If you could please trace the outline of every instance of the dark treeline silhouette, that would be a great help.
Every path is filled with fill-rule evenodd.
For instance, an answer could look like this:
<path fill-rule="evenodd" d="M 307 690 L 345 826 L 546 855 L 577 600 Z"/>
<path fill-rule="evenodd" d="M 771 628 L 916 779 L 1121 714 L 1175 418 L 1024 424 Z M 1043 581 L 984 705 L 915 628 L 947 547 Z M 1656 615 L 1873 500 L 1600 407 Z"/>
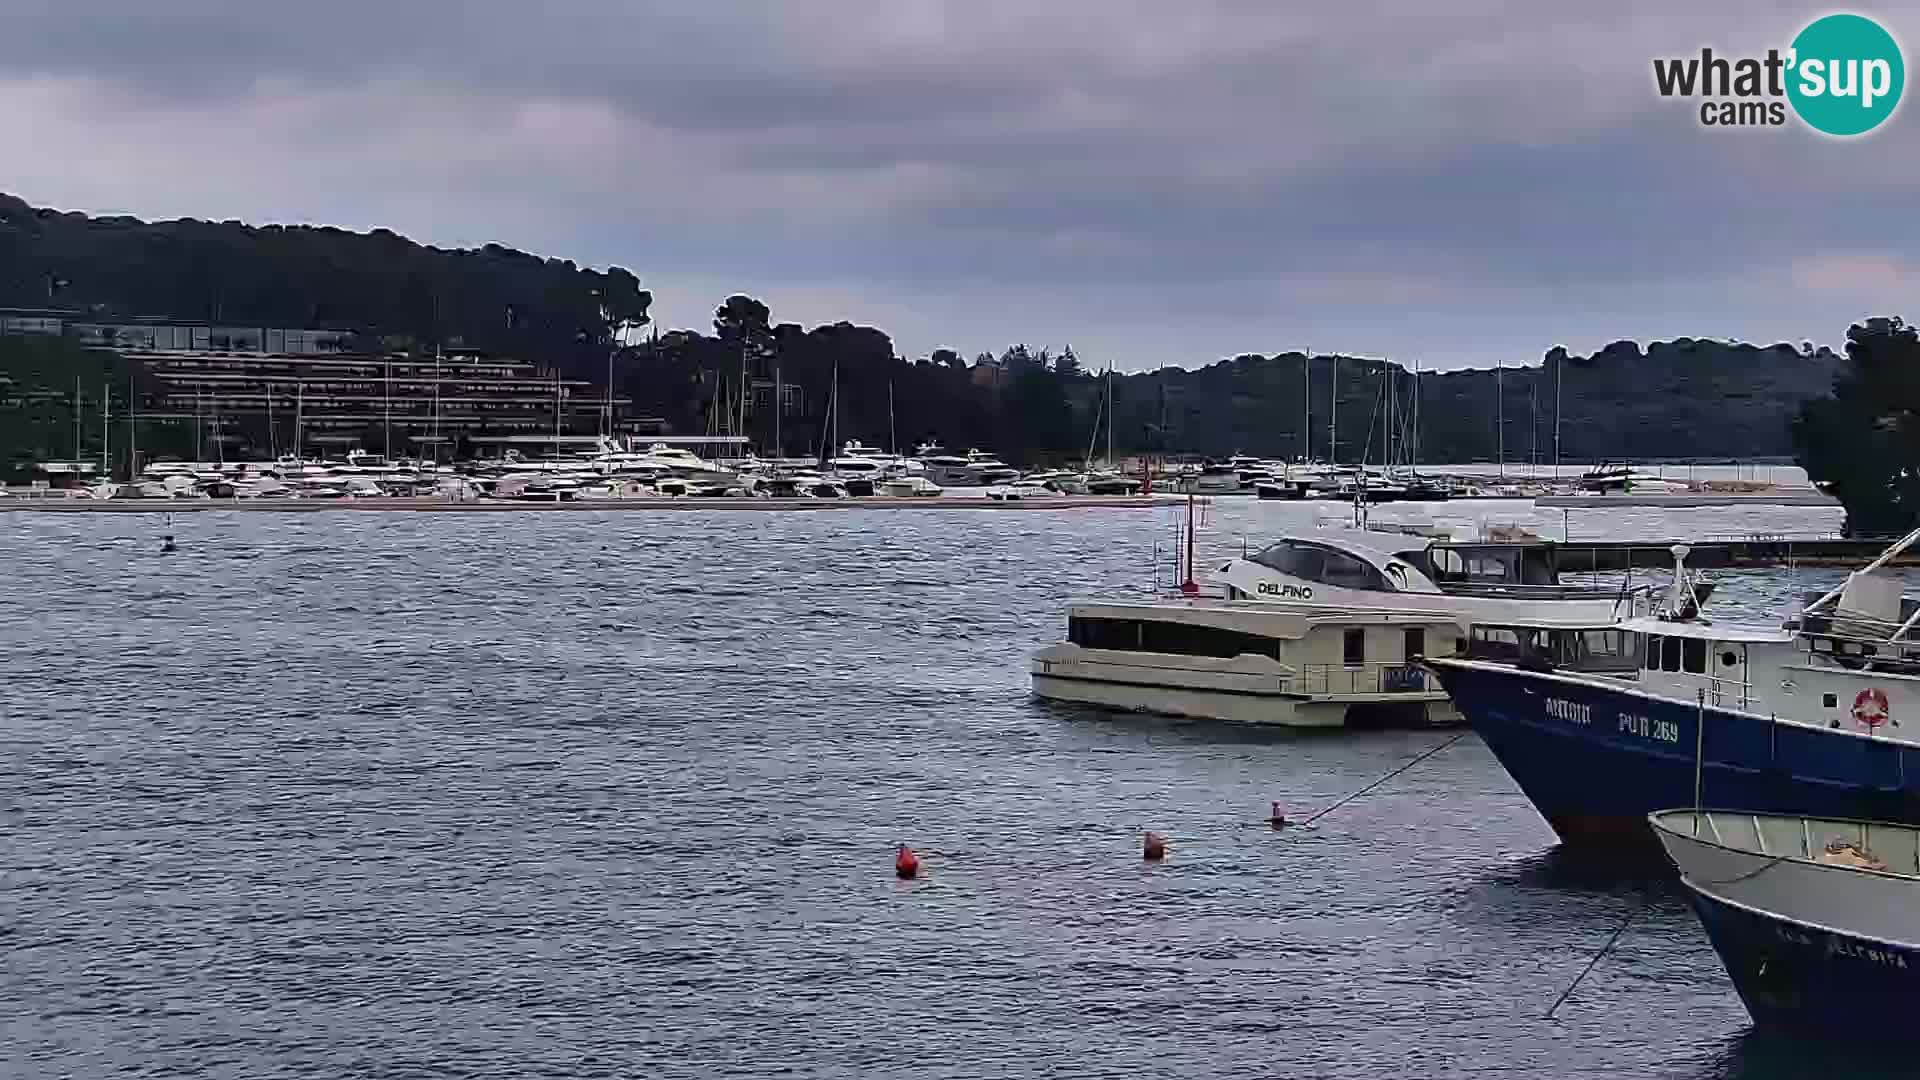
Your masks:
<path fill-rule="evenodd" d="M 1311 360 L 1312 432 L 1305 432 L 1306 359 L 1299 351 L 1243 355 L 1191 370 L 1176 367 L 1112 377 L 1112 410 L 1105 409 L 1101 358 L 1021 344 L 970 357 L 952 348 L 903 359 L 883 330 L 841 322 L 805 330 L 749 296 L 728 297 L 716 310 L 712 330 L 632 334 L 647 323 L 651 295 L 623 268 L 597 271 L 492 245 L 472 251 L 421 246 L 390 232 L 86 216 L 35 208 L 0 194 L 0 306 L 56 306 L 98 314 L 354 331 L 356 348 L 460 346 L 506 352 L 584 379 L 605 380 L 612 350 L 616 385 L 670 433 L 748 434 L 762 452 L 818 454 L 830 435 L 908 450 L 923 440 L 990 449 L 1022 463 L 1080 457 L 1110 417 L 1115 453 L 1249 454 L 1380 461 L 1384 429 L 1383 382 L 1394 390 L 1396 447 L 1413 445 L 1414 379 L 1397 365 L 1382 380 L 1382 361 L 1317 355 Z M 1553 348 L 1538 365 L 1423 374 L 1418 381 L 1418 444 L 1422 461 L 1554 460 L 1556 418 L 1561 458 L 1771 456 L 1791 453 L 1786 424 L 1804 401 L 1825 395 L 1842 361 L 1812 344 L 1765 347 L 1685 338 L 1647 346 L 1620 341 L 1588 357 Z"/>
<path fill-rule="evenodd" d="M 1920 332 L 1899 318 L 1872 318 L 1849 329 L 1846 364 L 1834 380 L 1831 394 L 1806 403 L 1791 425 L 1797 459 L 1813 481 L 1823 486 L 1846 506 L 1848 532 L 1869 535 L 1903 534 L 1920 524 Z"/>
<path fill-rule="evenodd" d="M 1585 461 L 1613 457 L 1760 457 L 1792 454 L 1787 424 L 1805 401 L 1825 395 L 1842 361 L 1832 351 L 1807 344 L 1764 347 L 1696 339 L 1651 343 L 1618 342 L 1586 357 L 1555 347 L 1537 365 L 1415 374 L 1379 360 L 1315 355 L 1309 384 L 1304 354 L 1243 355 L 1191 371 L 1175 367 L 1112 377 L 1114 452 L 1326 457 L 1381 462 L 1391 392 L 1395 457 L 1439 461 L 1554 461 Z M 771 447 L 775 431 L 770 408 L 776 375 L 790 402 L 779 429 L 786 453 L 819 452 L 837 362 L 840 436 L 884 443 L 892 433 L 904 450 L 922 439 L 989 448 L 1021 461 L 1076 457 L 1105 447 L 1105 378 L 1067 347 L 1058 354 L 1020 344 L 969 360 L 945 348 L 912 362 L 896 358 L 884 332 L 842 323 L 806 331 L 790 323 L 764 329 L 765 306 L 737 296 L 717 310 L 715 335 L 678 331 L 629 352 L 624 390 L 675 430 L 744 431 L 760 446 Z M 745 336 L 728 328 L 729 309 L 751 309 L 763 321 Z M 742 427 L 738 408 L 744 342 L 747 384 L 756 397 Z"/>
<path fill-rule="evenodd" d="M 34 207 L 0 192 L 0 306 L 73 308 L 100 318 L 155 316 L 228 325 L 350 330 L 384 341 L 359 342 L 360 346 L 459 346 L 529 355 L 581 377 L 603 370 L 608 343 L 625 326 L 643 325 L 652 299 L 633 274 L 616 266 L 603 272 L 494 245 L 474 250 L 446 250 L 418 244 L 381 228 L 365 234 L 334 228 L 182 220 L 145 222 L 129 217 L 95 217 Z"/>

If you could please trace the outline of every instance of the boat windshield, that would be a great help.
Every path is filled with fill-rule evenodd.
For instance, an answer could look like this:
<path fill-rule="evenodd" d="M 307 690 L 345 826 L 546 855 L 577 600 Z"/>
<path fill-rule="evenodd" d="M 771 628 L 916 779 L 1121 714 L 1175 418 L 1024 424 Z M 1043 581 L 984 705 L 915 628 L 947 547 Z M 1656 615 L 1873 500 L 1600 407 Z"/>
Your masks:
<path fill-rule="evenodd" d="M 1555 585 L 1558 581 L 1552 549 L 1543 545 L 1500 544 L 1496 545 L 1436 545 L 1427 552 L 1424 560 L 1409 560 L 1430 568 L 1436 584 L 1484 584 Z"/>
<path fill-rule="evenodd" d="M 1464 652 L 1468 658 L 1515 664 L 1527 668 L 1599 673 L 1636 673 L 1641 665 L 1641 637 L 1637 633 L 1614 629 L 1589 629 L 1583 630 L 1477 625 L 1472 628 Z"/>
<path fill-rule="evenodd" d="M 1324 545 L 1294 540 L 1283 540 L 1249 557 L 1251 561 L 1296 578 L 1346 588 L 1367 591 L 1396 591 L 1376 567 L 1350 554 Z"/>

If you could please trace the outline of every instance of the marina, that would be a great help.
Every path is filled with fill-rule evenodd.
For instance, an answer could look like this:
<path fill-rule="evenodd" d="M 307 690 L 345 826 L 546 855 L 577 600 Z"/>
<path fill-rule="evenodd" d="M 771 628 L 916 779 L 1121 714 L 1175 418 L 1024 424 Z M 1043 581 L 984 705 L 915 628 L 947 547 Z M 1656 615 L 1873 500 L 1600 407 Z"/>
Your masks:
<path fill-rule="evenodd" d="M 0 106 L 20 156 L 0 203 L 0 1080 L 1917 1080 L 1920 1055 L 1882 1021 L 1920 1002 L 1920 323 L 1909 318 L 1916 249 L 1901 13 L 1575 11 L 1078 5 L 454 5 L 30 5 L 10 18 Z"/>

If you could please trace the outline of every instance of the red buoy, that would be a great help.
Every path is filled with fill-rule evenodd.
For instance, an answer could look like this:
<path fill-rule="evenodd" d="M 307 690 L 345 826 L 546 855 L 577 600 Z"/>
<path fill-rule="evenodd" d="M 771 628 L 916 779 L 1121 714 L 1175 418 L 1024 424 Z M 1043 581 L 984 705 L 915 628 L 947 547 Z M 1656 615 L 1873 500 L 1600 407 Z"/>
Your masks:
<path fill-rule="evenodd" d="M 917 877 L 920 863 L 916 854 L 905 844 L 899 846 L 895 862 L 896 876 L 901 879 L 913 879 Z"/>
<path fill-rule="evenodd" d="M 1286 827 L 1288 822 L 1278 801 L 1273 801 L 1271 805 L 1269 823 L 1273 828 L 1278 829 Z"/>
<path fill-rule="evenodd" d="M 1167 840 L 1160 834 L 1150 831 L 1145 834 L 1143 849 L 1143 858 L 1148 861 L 1160 861 L 1165 857 L 1167 848 Z"/>

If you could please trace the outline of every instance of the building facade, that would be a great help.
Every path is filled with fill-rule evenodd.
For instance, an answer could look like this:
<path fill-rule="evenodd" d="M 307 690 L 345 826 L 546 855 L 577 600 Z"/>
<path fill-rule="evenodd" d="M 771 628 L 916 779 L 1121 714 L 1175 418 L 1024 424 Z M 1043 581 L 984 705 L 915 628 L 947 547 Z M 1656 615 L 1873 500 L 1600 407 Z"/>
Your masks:
<path fill-rule="evenodd" d="M 121 349 L 141 374 L 141 424 L 192 422 L 198 446 L 215 445 L 254 456 L 330 452 L 353 447 L 384 453 L 447 457 L 475 452 L 475 437 L 496 445 L 502 436 L 565 436 L 653 433 L 659 426 L 631 417 L 631 401 L 583 379 L 569 379 L 526 362 L 461 351 L 432 357 L 361 354 L 224 353 Z"/>

